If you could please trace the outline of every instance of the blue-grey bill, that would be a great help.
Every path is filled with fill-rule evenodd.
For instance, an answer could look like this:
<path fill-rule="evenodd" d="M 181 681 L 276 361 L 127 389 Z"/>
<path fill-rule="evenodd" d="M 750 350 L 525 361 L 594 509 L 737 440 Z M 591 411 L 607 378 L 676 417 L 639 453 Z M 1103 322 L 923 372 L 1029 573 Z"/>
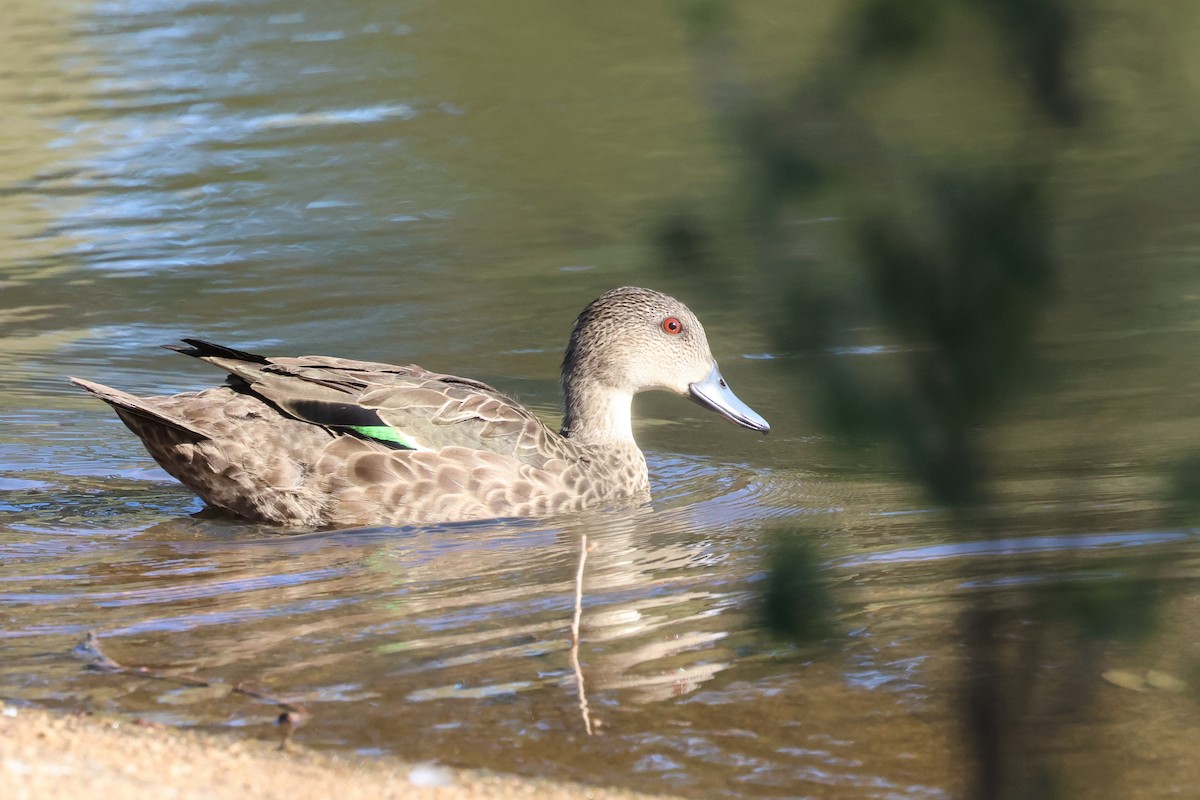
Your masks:
<path fill-rule="evenodd" d="M 699 404 L 714 411 L 735 424 L 765 433 L 769 432 L 770 426 L 767 421 L 739 399 L 728 386 L 715 362 L 712 369 L 705 378 L 689 385 L 690 398 Z"/>

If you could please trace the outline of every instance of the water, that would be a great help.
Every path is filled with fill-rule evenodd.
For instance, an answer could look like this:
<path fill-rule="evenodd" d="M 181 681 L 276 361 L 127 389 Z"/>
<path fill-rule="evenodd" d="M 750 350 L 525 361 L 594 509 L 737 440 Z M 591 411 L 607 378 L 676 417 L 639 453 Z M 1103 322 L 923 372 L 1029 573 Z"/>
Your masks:
<path fill-rule="evenodd" d="M 706 296 L 655 268 L 654 221 L 681 208 L 713 215 L 735 190 L 737 167 L 706 114 L 677 12 L 524 3 L 520 13 L 483 3 L 62 2 L 12 2 L 0 88 L 6 134 L 0 146 L 0 375 L 0 696 L 58 707 L 111 709 L 173 724 L 270 736 L 275 708 L 226 691 L 243 680 L 306 706 L 313 718 L 296 736 L 313 746 L 708 796 L 947 797 L 966 777 L 957 716 L 958 614 L 964 597 L 1042 582 L 1077 585 L 1167 559 L 1175 588 L 1162 635 L 1148 651 L 1117 652 L 1098 665 L 1189 673 L 1198 548 L 1193 532 L 1164 523 L 1169 467 L 1194 448 L 1197 348 L 1194 205 L 1197 148 L 1161 106 L 1195 89 L 1114 60 L 1122 78 L 1095 89 L 1125 111 L 1062 168 L 1071 214 L 1058 222 L 1066 258 L 1058 305 L 1041 336 L 1045 365 L 1029 395 L 985 433 L 995 449 L 1001 542 L 960 534 L 892 471 L 883 448 L 849 457 L 817 432 L 794 354 L 778 351 L 742 304 Z M 624 283 L 651 283 L 693 303 L 733 388 L 774 425 L 764 440 L 675 397 L 640 397 L 634 429 L 650 461 L 655 505 L 635 512 L 399 530 L 374 529 L 293 535 L 197 514 L 200 503 L 161 473 L 109 410 L 64 383 L 70 373 L 142 393 L 200 388 L 220 375 L 154 346 L 194 334 L 276 354 L 317 352 L 424 365 L 496 383 L 555 423 L 558 361 L 574 314 L 600 291 Z M 772 529 L 804 526 L 815 537 L 837 600 L 836 630 L 826 648 L 797 648 L 768 636 L 756 616 Z M 1195 741 L 1195 707 L 1170 694 L 1101 688 L 1100 734 L 1120 738 L 1129 779 L 1150 797 L 1193 785 L 1185 772 L 1139 768 Z M 836 22 L 818 9 L 779 3 L 744 20 L 748 67 L 757 78 L 787 74 Z M 71 650 L 88 630 L 116 660 L 219 683 L 215 689 L 85 670 Z M 1175 29 L 1149 12 L 1117 24 L 1111 8 L 1092 34 L 1114 50 Z M 1086 761 L 1094 743 L 1081 733 L 1063 746 L 1086 786 L 1123 785 Z M 578 674 L 569 635 L 583 553 Z M 838 354 L 885 363 L 897 353 L 880 345 Z M 892 114 L 911 124 L 925 115 L 916 102 Z"/>

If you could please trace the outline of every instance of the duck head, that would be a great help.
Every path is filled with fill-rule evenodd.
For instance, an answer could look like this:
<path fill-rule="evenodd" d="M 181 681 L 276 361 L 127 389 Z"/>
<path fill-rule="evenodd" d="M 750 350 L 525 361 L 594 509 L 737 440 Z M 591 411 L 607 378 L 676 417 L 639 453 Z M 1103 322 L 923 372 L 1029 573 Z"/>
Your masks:
<path fill-rule="evenodd" d="M 602 294 L 579 315 L 571 336 L 562 367 L 562 383 L 567 405 L 562 434 L 574 439 L 615 438 L 631 440 L 631 403 L 633 395 L 646 390 L 664 390 L 683 395 L 740 426 L 765 433 L 770 430 L 769 423 L 736 396 L 722 377 L 700 321 L 682 302 L 660 292 L 636 287 L 621 287 Z"/>

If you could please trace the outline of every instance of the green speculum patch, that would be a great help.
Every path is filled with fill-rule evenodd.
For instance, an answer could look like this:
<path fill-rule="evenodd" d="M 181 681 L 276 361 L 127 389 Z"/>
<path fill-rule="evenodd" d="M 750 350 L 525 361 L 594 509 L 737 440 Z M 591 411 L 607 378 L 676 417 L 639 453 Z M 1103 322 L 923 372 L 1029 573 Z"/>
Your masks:
<path fill-rule="evenodd" d="M 363 425 L 359 426 L 347 426 L 348 429 L 363 437 L 387 444 L 398 449 L 407 449 L 414 450 L 419 449 L 399 431 L 389 426 L 383 425 Z"/>

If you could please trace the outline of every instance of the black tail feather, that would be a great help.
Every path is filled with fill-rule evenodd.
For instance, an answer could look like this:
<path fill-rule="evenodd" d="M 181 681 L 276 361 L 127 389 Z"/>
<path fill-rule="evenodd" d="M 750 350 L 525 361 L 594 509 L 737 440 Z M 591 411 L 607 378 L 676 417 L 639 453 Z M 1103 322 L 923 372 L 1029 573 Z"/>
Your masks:
<path fill-rule="evenodd" d="M 270 363 L 268 359 L 260 355 L 213 343 L 205 340 L 192 338 L 183 338 L 182 341 L 191 346 L 187 347 L 176 345 L 163 345 L 163 348 L 193 357 L 200 358 L 216 357 L 266 365 Z"/>

